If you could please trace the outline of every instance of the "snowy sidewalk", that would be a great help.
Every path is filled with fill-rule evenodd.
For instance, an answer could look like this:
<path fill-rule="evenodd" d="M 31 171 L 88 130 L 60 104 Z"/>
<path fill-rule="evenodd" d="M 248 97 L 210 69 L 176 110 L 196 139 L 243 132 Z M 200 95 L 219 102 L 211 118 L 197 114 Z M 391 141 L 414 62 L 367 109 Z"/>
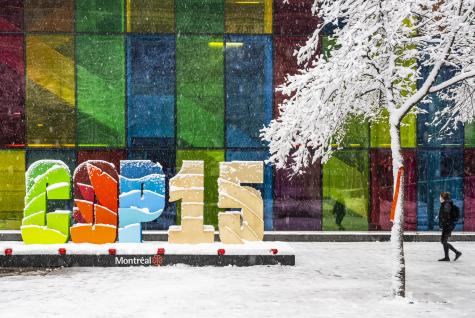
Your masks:
<path fill-rule="evenodd" d="M 270 267 L 261 266 L 246 268 L 231 267 L 219 268 L 212 267 L 198 268 L 183 266 L 143 268 L 71 268 L 58 270 L 47 273 L 32 273 L 0 278 L 0 317 L 17 317 L 25 315 L 40 317 L 62 316 L 115 317 L 329 317 L 475 317 L 475 243 L 454 243 L 464 253 L 458 262 L 442 263 L 436 261 L 443 255 L 440 243 L 406 243 L 407 267 L 407 289 L 409 296 L 406 301 L 394 300 L 390 297 L 390 281 L 389 243 L 290 243 L 296 252 L 296 266 Z"/>

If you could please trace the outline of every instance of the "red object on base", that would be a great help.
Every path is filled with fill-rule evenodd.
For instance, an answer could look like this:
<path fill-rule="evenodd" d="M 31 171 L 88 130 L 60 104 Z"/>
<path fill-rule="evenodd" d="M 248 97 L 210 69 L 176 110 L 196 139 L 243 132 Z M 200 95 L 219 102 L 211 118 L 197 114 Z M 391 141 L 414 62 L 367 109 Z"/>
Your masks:
<path fill-rule="evenodd" d="M 217 254 L 220 255 L 224 255 L 225 253 L 225 249 L 218 249 Z"/>
<path fill-rule="evenodd" d="M 278 249 L 273 248 L 272 250 L 271 248 L 271 253 L 275 255 L 278 254 Z"/>
<path fill-rule="evenodd" d="M 58 252 L 60 255 L 65 255 L 66 253 L 66 248 L 60 248 L 59 247 Z"/>
<path fill-rule="evenodd" d="M 109 254 L 110 255 L 116 255 L 116 249 L 115 248 L 111 248 L 108 250 Z"/>
<path fill-rule="evenodd" d="M 157 251 L 157 255 L 164 255 L 165 253 L 165 249 L 163 248 L 158 248 Z"/>
<path fill-rule="evenodd" d="M 5 256 L 11 256 L 12 254 L 12 249 L 10 248 L 6 248 L 4 252 L 5 254 Z"/>

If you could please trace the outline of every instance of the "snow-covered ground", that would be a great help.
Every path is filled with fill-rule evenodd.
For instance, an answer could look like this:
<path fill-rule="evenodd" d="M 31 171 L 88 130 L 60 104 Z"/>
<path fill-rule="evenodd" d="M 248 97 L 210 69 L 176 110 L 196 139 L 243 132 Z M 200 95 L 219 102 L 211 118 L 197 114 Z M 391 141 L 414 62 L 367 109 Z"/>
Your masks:
<path fill-rule="evenodd" d="M 36 272 L 0 278 L 0 318 L 30 316 L 37 317 L 72 316 L 95 317 L 311 317 L 457 317 L 475 317 L 475 243 L 454 243 L 464 254 L 457 262 L 441 263 L 436 260 L 442 256 L 442 249 L 439 243 L 406 243 L 408 300 L 394 300 L 390 295 L 390 264 L 389 243 L 291 243 L 296 252 L 296 267 L 269 266 L 241 268 L 234 267 L 216 268 L 196 268 L 184 266 L 161 267 L 101 268 L 69 268 L 47 272 Z"/>

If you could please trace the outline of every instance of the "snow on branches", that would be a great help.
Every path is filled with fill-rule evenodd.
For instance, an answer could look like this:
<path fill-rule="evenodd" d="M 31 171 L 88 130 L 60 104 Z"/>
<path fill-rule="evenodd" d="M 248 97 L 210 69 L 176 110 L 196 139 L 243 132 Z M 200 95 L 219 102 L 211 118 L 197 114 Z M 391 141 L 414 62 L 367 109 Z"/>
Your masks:
<path fill-rule="evenodd" d="M 475 0 L 323 0 L 314 2 L 312 10 L 323 22 L 308 39 L 305 45 L 295 52 L 300 68 L 299 72 L 287 76 L 285 83 L 277 89 L 287 97 L 280 106 L 280 116 L 262 130 L 262 138 L 269 142 L 271 160 L 279 169 L 290 165 L 296 173 L 320 158 L 325 163 L 331 156 L 335 144 L 341 144 L 346 132 L 347 123 L 354 118 L 371 122 L 382 120 L 385 109 L 389 115 L 389 124 L 398 128 L 403 117 L 410 112 L 418 112 L 417 103 L 430 102 L 431 92 L 447 103 L 447 107 L 438 113 L 432 124 L 443 124 L 441 129 L 451 129 L 461 122 L 472 122 L 475 116 L 474 92 L 475 88 Z M 330 56 L 325 58 L 321 55 L 316 55 L 324 27 L 335 29 L 331 36 L 334 43 Z M 452 76 L 440 82 L 439 75 L 445 69 L 450 69 Z"/>

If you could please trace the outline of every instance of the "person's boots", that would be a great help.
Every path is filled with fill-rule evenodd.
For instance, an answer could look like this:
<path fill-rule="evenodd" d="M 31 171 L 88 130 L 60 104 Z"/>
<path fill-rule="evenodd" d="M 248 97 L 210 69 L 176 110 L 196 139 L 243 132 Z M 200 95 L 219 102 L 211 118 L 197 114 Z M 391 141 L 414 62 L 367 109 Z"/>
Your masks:
<path fill-rule="evenodd" d="M 456 255 L 454 259 L 454 261 L 455 261 L 463 254 L 459 251 L 456 251 Z"/>
<path fill-rule="evenodd" d="M 449 249 L 447 245 L 445 244 L 443 245 L 445 257 L 441 259 L 437 260 L 440 261 L 450 261 L 449 254 L 448 256 L 449 250 Z"/>

